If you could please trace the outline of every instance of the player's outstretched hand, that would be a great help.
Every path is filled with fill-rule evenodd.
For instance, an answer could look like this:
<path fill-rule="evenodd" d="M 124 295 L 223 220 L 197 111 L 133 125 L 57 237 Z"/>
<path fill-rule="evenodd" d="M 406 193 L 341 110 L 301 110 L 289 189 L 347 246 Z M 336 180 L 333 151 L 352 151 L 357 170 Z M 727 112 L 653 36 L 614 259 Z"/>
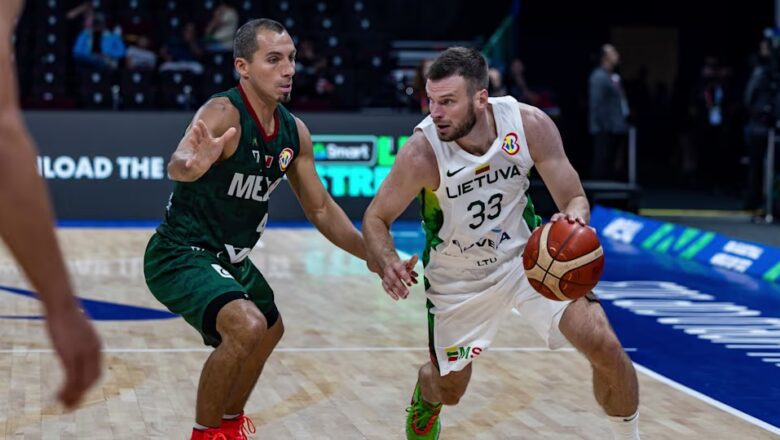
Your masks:
<path fill-rule="evenodd" d="M 47 327 L 54 348 L 65 370 L 65 381 L 58 393 L 58 399 L 64 404 L 67 409 L 73 409 L 79 402 L 85 393 L 99 378 L 101 374 L 101 346 L 98 336 L 84 314 L 76 306 L 61 312 L 50 313 L 47 317 Z"/>
<path fill-rule="evenodd" d="M 219 137 L 214 137 L 204 122 L 199 119 L 192 127 L 186 136 L 188 142 L 192 149 L 192 154 L 185 164 L 186 169 L 196 171 L 201 174 L 208 170 L 220 157 L 224 149 L 225 144 L 233 138 L 237 131 L 235 127 L 231 127 L 223 134 Z"/>
<path fill-rule="evenodd" d="M 409 293 L 408 288 L 417 283 L 418 274 L 413 270 L 418 260 L 418 256 L 415 254 L 407 260 L 400 260 L 386 265 L 382 274 L 382 286 L 389 296 L 395 300 L 407 298 Z"/>

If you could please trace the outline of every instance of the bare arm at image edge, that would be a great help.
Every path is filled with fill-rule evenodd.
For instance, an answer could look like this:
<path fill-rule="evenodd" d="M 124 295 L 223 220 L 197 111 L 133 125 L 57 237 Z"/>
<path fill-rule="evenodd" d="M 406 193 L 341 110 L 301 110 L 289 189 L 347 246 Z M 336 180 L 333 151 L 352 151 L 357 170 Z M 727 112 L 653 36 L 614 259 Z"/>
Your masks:
<path fill-rule="evenodd" d="M 73 293 L 53 227 L 53 216 L 47 190 L 36 169 L 36 151 L 17 105 L 18 95 L 10 42 L 16 16 L 21 12 L 22 0 L 0 1 L 0 85 L 0 147 L 0 234 L 35 289 L 45 308 L 47 328 L 54 347 L 65 369 L 65 383 L 59 393 L 59 399 L 69 408 L 75 407 L 86 390 L 100 377 L 100 342 L 93 328 L 79 308 Z"/>

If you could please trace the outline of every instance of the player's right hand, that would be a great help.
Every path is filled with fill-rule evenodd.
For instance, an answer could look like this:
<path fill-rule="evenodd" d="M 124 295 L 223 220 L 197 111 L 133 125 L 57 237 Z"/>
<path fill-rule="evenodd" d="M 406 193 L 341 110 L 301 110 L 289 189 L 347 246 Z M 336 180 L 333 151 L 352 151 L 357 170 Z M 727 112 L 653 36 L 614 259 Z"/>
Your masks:
<path fill-rule="evenodd" d="M 408 288 L 417 283 L 418 274 L 414 269 L 419 257 L 415 254 L 407 260 L 400 260 L 386 265 L 382 273 L 382 285 L 387 294 L 395 300 L 407 298 L 409 293 Z"/>
<path fill-rule="evenodd" d="M 220 137 L 214 138 L 209 129 L 203 121 L 199 119 L 192 127 L 186 135 L 189 144 L 191 148 L 192 154 L 185 164 L 186 169 L 195 171 L 201 174 L 208 170 L 219 158 L 223 152 L 225 144 L 233 138 L 237 131 L 235 127 L 231 127 L 223 134 Z"/>
<path fill-rule="evenodd" d="M 58 394 L 58 399 L 64 404 L 67 409 L 73 409 L 79 402 L 85 393 L 99 378 L 101 374 L 101 346 L 100 341 L 94 329 L 81 310 L 75 306 L 61 311 L 53 311 L 48 314 L 46 323 L 53 346 L 65 370 L 65 381 Z"/>

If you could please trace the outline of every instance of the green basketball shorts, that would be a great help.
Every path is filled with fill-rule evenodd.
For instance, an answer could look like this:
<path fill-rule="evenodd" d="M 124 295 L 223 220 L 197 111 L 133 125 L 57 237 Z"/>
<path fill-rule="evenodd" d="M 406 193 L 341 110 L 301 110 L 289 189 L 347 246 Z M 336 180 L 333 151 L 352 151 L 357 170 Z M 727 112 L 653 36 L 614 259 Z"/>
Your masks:
<path fill-rule="evenodd" d="M 154 296 L 173 313 L 180 315 L 201 334 L 206 345 L 218 346 L 222 339 L 216 329 L 216 318 L 218 313 L 225 304 L 236 299 L 244 299 L 252 301 L 266 317 L 269 328 L 278 320 L 279 314 L 275 304 L 273 291 L 264 277 L 248 258 L 237 264 L 233 264 L 204 249 L 179 243 L 155 233 L 148 243 L 144 257 L 144 272 L 147 285 Z"/>

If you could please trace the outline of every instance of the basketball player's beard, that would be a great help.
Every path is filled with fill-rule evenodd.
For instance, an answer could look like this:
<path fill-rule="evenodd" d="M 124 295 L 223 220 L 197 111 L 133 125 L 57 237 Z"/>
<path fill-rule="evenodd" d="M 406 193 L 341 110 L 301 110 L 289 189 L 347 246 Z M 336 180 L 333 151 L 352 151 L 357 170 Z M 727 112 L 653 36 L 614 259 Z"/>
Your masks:
<path fill-rule="evenodd" d="M 476 115 L 473 104 L 470 104 L 465 120 L 460 124 L 454 127 L 451 135 L 447 136 L 443 136 L 437 133 L 439 139 L 445 142 L 449 142 L 454 141 L 468 135 L 476 123 Z"/>
<path fill-rule="evenodd" d="M 285 93 L 281 95 L 281 97 L 277 100 L 281 103 L 289 103 L 291 99 L 291 93 Z"/>

